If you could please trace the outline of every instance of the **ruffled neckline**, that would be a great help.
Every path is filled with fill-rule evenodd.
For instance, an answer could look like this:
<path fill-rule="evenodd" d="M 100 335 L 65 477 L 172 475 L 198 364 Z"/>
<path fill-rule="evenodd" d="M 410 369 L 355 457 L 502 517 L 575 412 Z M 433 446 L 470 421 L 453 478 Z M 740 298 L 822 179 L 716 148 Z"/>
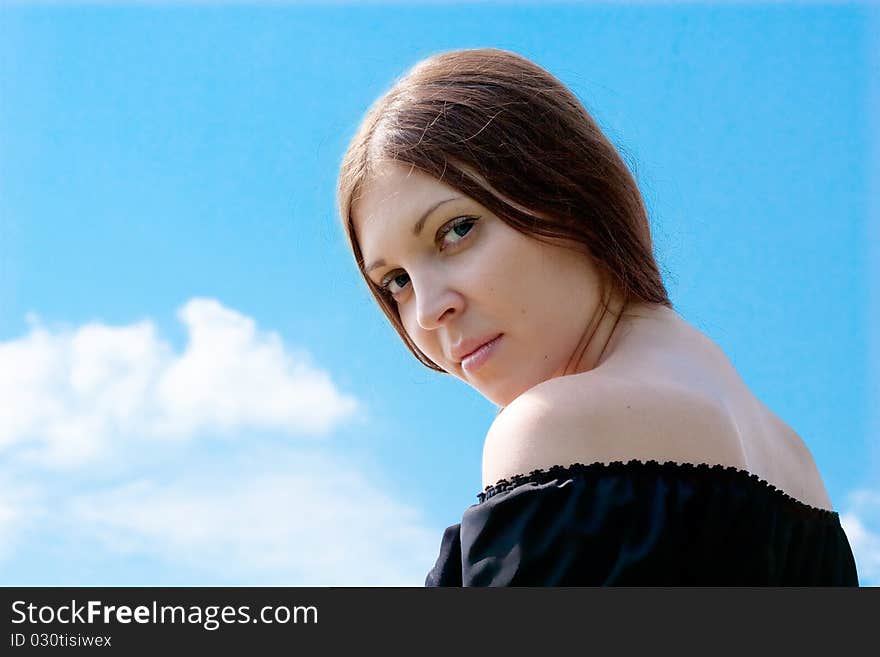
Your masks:
<path fill-rule="evenodd" d="M 651 471 L 668 471 L 672 473 L 711 474 L 716 477 L 726 477 L 730 480 L 752 481 L 767 491 L 769 495 L 808 513 L 837 520 L 839 514 L 835 511 L 813 506 L 792 496 L 751 472 L 732 466 L 725 466 L 721 464 L 696 463 L 669 461 L 662 462 L 652 459 L 645 461 L 631 458 L 629 461 L 595 462 L 587 464 L 577 462 L 567 466 L 555 465 L 545 469 L 535 469 L 528 473 L 514 475 L 508 479 L 504 478 L 491 485 L 486 486 L 483 491 L 477 494 L 478 505 L 494 496 L 524 484 L 542 484 L 562 477 L 569 478 L 582 475 L 606 473 L 617 474 L 630 469 L 634 466 Z"/>

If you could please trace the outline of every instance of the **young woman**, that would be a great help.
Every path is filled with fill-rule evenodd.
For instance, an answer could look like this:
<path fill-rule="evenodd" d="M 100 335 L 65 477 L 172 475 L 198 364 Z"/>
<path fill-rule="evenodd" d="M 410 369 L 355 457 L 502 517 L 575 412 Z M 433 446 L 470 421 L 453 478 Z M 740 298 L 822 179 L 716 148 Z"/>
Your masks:
<path fill-rule="evenodd" d="M 483 454 L 483 493 L 442 536 L 439 557 L 425 585 L 858 585 L 852 551 L 808 449 L 799 436 L 749 391 L 719 347 L 674 311 L 655 262 L 647 215 L 638 187 L 620 156 L 573 94 L 550 73 L 519 55 L 494 48 L 444 52 L 418 63 L 370 108 L 343 158 L 338 187 L 339 210 L 356 262 L 377 302 L 416 358 L 428 367 L 460 378 L 502 409 L 486 435 Z"/>

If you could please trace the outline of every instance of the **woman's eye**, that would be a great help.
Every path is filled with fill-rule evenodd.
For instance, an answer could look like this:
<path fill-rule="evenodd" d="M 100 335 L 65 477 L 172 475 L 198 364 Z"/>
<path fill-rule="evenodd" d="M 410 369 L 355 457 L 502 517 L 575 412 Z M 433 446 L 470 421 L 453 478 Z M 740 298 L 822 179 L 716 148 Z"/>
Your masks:
<path fill-rule="evenodd" d="M 476 218 L 465 217 L 457 220 L 447 228 L 442 229 L 440 237 L 441 241 L 446 237 L 450 235 L 459 238 L 451 244 L 456 244 L 466 237 L 476 222 Z"/>
<path fill-rule="evenodd" d="M 405 273 L 400 273 L 393 277 L 387 279 L 382 285 L 382 290 L 392 297 L 402 290 L 396 290 L 392 287 L 395 285 L 400 285 L 401 289 L 406 283 L 400 283 L 400 278 L 409 278 Z"/>
<path fill-rule="evenodd" d="M 477 217 L 461 217 L 448 224 L 439 230 L 438 235 L 438 241 L 441 245 L 440 250 L 442 251 L 450 246 L 454 247 L 464 239 L 465 239 L 470 232 L 477 221 Z M 392 299 L 404 289 L 409 277 L 405 272 L 394 272 L 384 279 L 380 287 L 383 292 Z M 445 246 L 442 245 L 447 236 L 451 236 L 455 238 Z"/>

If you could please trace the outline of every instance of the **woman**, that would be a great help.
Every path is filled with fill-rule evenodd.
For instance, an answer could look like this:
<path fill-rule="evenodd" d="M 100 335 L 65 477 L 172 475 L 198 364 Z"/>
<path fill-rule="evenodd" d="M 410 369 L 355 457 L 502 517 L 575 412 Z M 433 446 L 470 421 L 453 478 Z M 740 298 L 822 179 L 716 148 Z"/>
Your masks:
<path fill-rule="evenodd" d="M 514 53 L 489 48 L 442 53 L 418 63 L 370 108 L 343 159 L 338 186 L 339 209 L 357 264 L 377 302 L 416 358 L 431 369 L 455 375 L 502 408 L 484 439 L 482 494 L 442 538 L 439 557 L 425 585 L 584 585 L 631 584 L 858 585 L 852 552 L 809 451 L 802 439 L 749 391 L 719 347 L 674 312 L 654 259 L 647 215 L 638 187 L 619 155 L 572 93 L 550 73 Z"/>

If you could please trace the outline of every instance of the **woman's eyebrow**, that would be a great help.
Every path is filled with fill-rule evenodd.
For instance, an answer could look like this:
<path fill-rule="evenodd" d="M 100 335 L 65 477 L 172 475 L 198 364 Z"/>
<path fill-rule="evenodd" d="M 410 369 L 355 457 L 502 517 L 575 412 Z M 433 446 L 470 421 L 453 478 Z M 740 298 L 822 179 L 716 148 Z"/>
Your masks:
<path fill-rule="evenodd" d="M 418 237 L 422 231 L 423 227 L 430 215 L 442 205 L 449 202 L 462 198 L 460 195 L 442 200 L 434 204 L 427 209 L 415 224 L 413 228 L 413 235 Z M 385 265 L 386 264 L 384 259 L 380 258 L 375 261 L 369 266 L 366 268 L 365 273 L 369 273 L 374 269 Z"/>

